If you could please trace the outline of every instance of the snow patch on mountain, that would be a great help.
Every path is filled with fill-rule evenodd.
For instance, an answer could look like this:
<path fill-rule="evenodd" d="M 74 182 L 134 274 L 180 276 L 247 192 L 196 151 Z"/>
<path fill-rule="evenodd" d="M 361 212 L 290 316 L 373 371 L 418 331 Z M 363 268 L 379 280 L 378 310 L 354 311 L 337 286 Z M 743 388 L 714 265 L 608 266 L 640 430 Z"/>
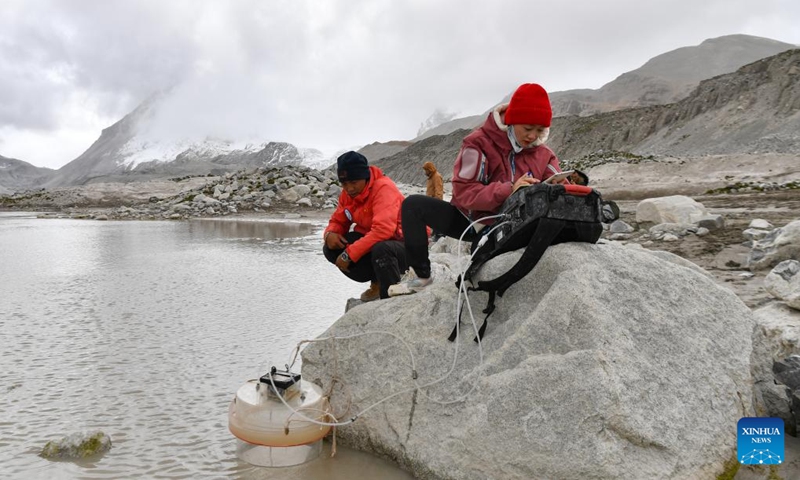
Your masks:
<path fill-rule="evenodd" d="M 261 158 L 265 165 L 299 164 L 320 170 L 328 167 L 336 162 L 336 155 L 327 154 L 315 148 L 299 148 L 289 144 L 248 140 L 228 140 L 208 138 L 201 141 L 188 139 L 173 140 L 159 139 L 149 139 L 137 136 L 125 143 L 119 151 L 120 159 L 117 160 L 117 165 L 128 170 L 134 170 L 141 164 L 155 161 L 163 163 L 172 162 L 179 159 L 183 161 L 192 160 L 205 160 L 209 161 L 232 155 L 240 156 L 262 152 Z"/>
<path fill-rule="evenodd" d="M 436 108 L 432 114 L 423 122 L 420 125 L 417 135 L 418 137 L 422 135 L 426 132 L 456 118 L 457 113 L 448 111 L 441 108 Z"/>
<path fill-rule="evenodd" d="M 132 170 L 142 163 L 151 161 L 166 162 L 174 161 L 179 156 L 210 159 L 223 155 L 234 153 L 249 153 L 261 150 L 265 147 L 266 143 L 255 143 L 251 141 L 236 141 L 217 139 L 207 139 L 200 141 L 188 139 L 172 140 L 160 140 L 143 138 L 137 136 L 123 145 L 119 152 L 122 158 L 116 162 L 118 166 L 123 166 L 127 169 Z"/>
<path fill-rule="evenodd" d="M 301 163 L 305 166 L 319 170 L 323 170 L 336 162 L 337 154 L 326 153 L 314 148 L 298 148 L 298 152 L 301 157 Z"/>

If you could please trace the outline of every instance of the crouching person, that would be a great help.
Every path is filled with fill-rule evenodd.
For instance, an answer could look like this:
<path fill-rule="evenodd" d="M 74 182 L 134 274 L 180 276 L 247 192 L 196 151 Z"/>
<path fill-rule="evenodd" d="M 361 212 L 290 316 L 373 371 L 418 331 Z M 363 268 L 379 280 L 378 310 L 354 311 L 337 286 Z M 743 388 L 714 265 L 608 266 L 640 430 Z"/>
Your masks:
<path fill-rule="evenodd" d="M 332 215 L 325 230 L 323 252 L 327 260 L 334 264 L 349 278 L 358 282 L 371 282 L 369 288 L 359 297 L 365 302 L 388 297 L 388 287 L 399 282 L 402 274 L 407 268 L 400 218 L 400 208 L 404 197 L 392 180 L 377 167 L 368 165 L 367 159 L 359 153 L 351 151 L 340 156 L 337 161 L 337 173 L 342 189 L 337 208 Z"/>

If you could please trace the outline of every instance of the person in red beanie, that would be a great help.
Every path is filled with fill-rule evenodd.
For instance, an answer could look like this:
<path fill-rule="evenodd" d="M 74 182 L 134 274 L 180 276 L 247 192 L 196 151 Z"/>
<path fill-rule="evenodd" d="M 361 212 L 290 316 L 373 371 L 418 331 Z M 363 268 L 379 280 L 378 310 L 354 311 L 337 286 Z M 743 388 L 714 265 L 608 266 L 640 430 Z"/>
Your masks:
<path fill-rule="evenodd" d="M 454 166 L 452 199 L 450 203 L 421 195 L 411 195 L 402 203 L 401 216 L 405 240 L 406 257 L 415 274 L 388 289 L 391 296 L 413 293 L 422 289 L 432 282 L 426 226 L 449 237 L 478 242 L 480 229 L 494 222 L 491 216 L 497 213 L 505 200 L 520 187 L 538 183 L 561 171 L 557 156 L 545 145 L 552 119 L 552 110 L 547 92 L 539 84 L 523 84 L 516 89 L 509 103 L 497 106 L 489 115 L 484 124 L 465 138 Z M 471 222 L 485 218 L 485 220 L 468 229 Z"/>
<path fill-rule="evenodd" d="M 367 158 L 357 152 L 349 151 L 337 158 L 337 173 L 342 189 L 336 209 L 333 213 L 323 234 L 323 254 L 329 262 L 334 264 L 349 278 L 358 282 L 371 281 L 369 289 L 361 294 L 361 301 L 366 302 L 388 297 L 387 288 L 400 280 L 402 272 L 407 268 L 400 219 L 400 207 L 404 197 L 393 181 L 377 167 L 368 165 Z"/>

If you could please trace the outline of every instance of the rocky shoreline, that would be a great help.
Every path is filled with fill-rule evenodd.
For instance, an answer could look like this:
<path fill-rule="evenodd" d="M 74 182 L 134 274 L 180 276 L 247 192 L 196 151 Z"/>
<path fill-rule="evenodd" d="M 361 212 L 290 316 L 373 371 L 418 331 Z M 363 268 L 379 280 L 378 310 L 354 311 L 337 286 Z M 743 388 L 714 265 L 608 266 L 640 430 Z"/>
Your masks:
<path fill-rule="evenodd" d="M 11 196 L 0 197 L 0 211 L 34 211 L 42 218 L 61 218 L 107 220 L 185 220 L 196 218 L 284 218 L 288 215 L 295 218 L 312 218 L 316 221 L 324 221 L 335 206 L 340 190 L 334 172 L 294 167 L 267 168 L 218 176 L 204 176 L 123 184 L 101 183 L 75 187 L 19 193 Z M 635 216 L 639 200 L 618 200 L 621 210 L 621 220 L 630 226 L 631 232 L 605 231 L 604 238 L 622 242 L 639 244 L 649 249 L 668 251 L 693 262 L 707 270 L 721 283 L 734 290 L 748 306 L 755 307 L 768 303 L 771 298 L 762 287 L 764 272 L 750 272 L 744 265 L 749 240 L 743 233 L 753 219 L 762 219 L 778 227 L 797 219 L 800 208 L 800 189 L 768 189 L 761 191 L 739 191 L 691 196 L 724 219 L 721 225 L 701 236 L 686 231 L 675 239 L 652 238 L 648 229 L 638 226 Z M 424 193 L 421 186 L 399 184 L 404 194 Z"/>
<path fill-rule="evenodd" d="M 284 167 L 280 168 L 262 168 L 217 176 L 186 177 L 167 180 L 122 184 L 90 184 L 80 187 L 26 192 L 3 198 L 0 203 L 5 209 L 42 210 L 53 212 L 47 216 L 103 220 L 129 219 L 134 220 L 184 220 L 195 217 L 209 217 L 233 215 L 246 211 L 253 212 L 269 211 L 274 208 L 319 209 L 334 208 L 341 190 L 334 172 L 317 170 L 304 167 Z"/>
<path fill-rule="evenodd" d="M 0 198 L 0 211 L 39 211 L 43 218 L 66 218 L 104 220 L 183 220 L 201 217 L 220 217 L 245 214 L 279 215 L 283 213 L 308 213 L 334 209 L 341 191 L 335 172 L 328 170 L 321 171 L 304 167 L 282 167 L 278 168 L 262 168 L 217 176 L 200 176 L 132 183 L 100 183 L 49 190 L 28 191 Z M 410 185 L 398 185 L 405 194 L 422 193 L 424 188 Z"/>

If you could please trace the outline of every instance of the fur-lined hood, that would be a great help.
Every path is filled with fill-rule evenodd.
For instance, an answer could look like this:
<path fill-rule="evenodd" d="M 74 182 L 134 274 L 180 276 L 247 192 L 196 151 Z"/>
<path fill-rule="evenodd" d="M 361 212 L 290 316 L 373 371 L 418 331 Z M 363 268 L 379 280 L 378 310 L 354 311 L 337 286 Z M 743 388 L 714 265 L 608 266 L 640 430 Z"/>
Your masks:
<path fill-rule="evenodd" d="M 428 161 L 423 164 L 423 169 L 427 177 L 429 177 L 438 171 L 432 162 Z"/>
<path fill-rule="evenodd" d="M 507 108 L 509 104 L 505 103 L 498 106 L 494 109 L 492 115 L 495 122 L 499 129 L 505 132 L 509 131 L 508 130 L 508 125 L 503 123 L 503 115 Z M 546 127 L 544 131 L 539 137 L 539 138 L 526 148 L 534 147 L 545 144 L 549 136 L 550 127 Z"/>

